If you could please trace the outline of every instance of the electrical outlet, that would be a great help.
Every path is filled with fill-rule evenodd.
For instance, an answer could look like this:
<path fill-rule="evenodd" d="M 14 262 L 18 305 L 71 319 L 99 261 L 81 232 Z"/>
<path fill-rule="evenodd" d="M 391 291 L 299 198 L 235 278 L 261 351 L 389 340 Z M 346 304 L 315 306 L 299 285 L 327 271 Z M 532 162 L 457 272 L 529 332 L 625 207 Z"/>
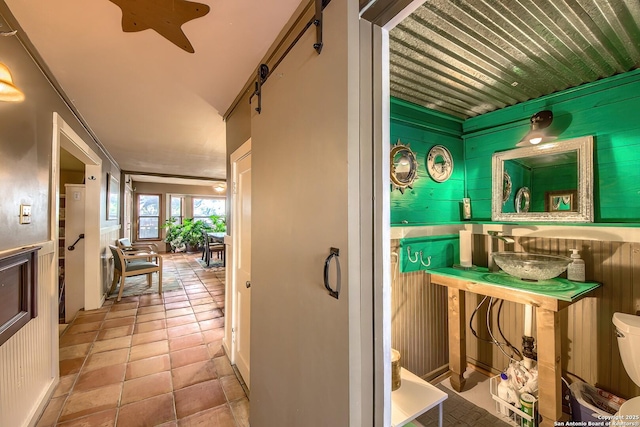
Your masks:
<path fill-rule="evenodd" d="M 20 224 L 30 224 L 31 222 L 31 205 L 20 204 Z"/>

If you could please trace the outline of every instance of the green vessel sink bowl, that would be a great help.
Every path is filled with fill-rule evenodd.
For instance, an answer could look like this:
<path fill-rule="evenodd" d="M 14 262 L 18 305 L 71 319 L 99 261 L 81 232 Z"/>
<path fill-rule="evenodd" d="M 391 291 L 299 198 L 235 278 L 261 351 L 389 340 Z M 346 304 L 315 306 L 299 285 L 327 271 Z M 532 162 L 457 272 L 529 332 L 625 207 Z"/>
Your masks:
<path fill-rule="evenodd" d="M 537 254 L 522 252 L 498 252 L 492 254 L 494 262 L 506 273 L 516 278 L 531 281 L 544 281 L 556 277 L 565 271 L 568 265 L 572 262 L 571 258 L 562 256 L 552 255 Z"/>

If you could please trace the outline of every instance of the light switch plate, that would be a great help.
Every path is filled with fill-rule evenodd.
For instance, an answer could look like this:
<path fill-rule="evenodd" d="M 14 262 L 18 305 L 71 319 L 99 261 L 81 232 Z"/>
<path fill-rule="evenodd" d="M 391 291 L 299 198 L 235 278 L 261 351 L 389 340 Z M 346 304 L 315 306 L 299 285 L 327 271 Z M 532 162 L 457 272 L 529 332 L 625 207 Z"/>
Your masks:
<path fill-rule="evenodd" d="M 20 224 L 30 224 L 31 222 L 31 205 L 20 204 Z"/>

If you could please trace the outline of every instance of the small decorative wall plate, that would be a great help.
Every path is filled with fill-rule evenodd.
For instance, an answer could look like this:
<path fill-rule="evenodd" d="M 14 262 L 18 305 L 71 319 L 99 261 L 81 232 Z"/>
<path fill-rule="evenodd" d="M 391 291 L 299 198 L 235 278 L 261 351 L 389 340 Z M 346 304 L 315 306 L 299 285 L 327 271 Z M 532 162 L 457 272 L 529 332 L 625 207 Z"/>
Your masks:
<path fill-rule="evenodd" d="M 452 156 L 449 150 L 445 147 L 441 145 L 434 145 L 429 151 L 427 155 L 427 170 L 432 179 L 437 182 L 443 182 L 449 179 L 453 171 L 454 164 Z"/>

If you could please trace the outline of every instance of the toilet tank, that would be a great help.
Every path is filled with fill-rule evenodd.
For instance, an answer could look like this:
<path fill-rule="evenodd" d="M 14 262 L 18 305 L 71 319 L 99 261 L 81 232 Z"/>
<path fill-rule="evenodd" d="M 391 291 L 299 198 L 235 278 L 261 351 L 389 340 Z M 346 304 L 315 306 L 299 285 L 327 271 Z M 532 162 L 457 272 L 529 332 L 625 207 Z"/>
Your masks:
<path fill-rule="evenodd" d="M 622 313 L 614 313 L 612 321 L 616 328 L 618 342 L 620 355 L 627 373 L 636 385 L 640 386 L 640 316 Z"/>

